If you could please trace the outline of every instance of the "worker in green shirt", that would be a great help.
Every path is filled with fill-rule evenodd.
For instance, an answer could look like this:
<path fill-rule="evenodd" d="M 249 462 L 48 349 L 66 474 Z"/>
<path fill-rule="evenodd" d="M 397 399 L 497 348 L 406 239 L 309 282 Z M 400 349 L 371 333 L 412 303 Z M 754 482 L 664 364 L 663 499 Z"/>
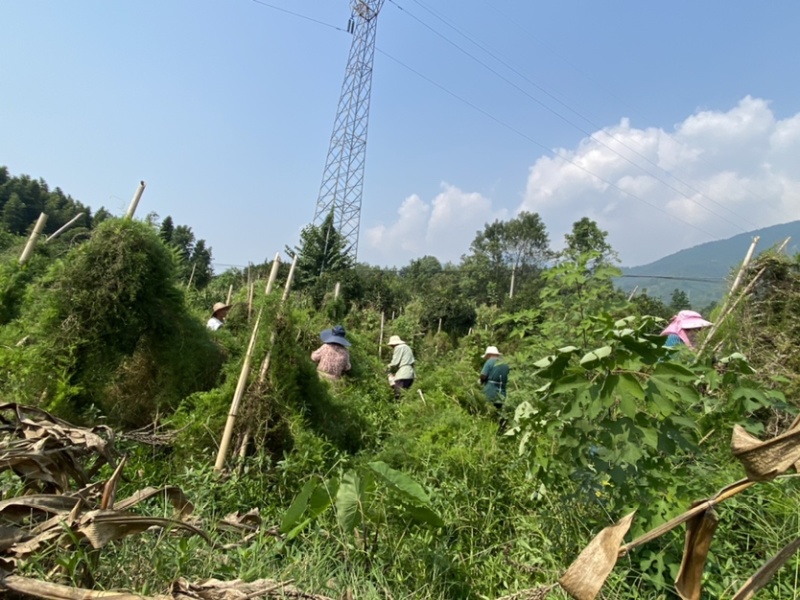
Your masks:
<path fill-rule="evenodd" d="M 510 366 L 501 359 L 502 355 L 496 346 L 488 346 L 483 356 L 485 362 L 481 371 L 480 380 L 486 399 L 496 407 L 501 408 L 506 397 L 506 391 Z"/>
<path fill-rule="evenodd" d="M 390 379 L 390 383 L 394 391 L 395 398 L 399 399 L 402 390 L 410 388 L 413 383 L 415 376 L 415 359 L 412 351 L 406 342 L 396 335 L 391 335 L 388 345 L 393 348 L 393 353 L 391 361 L 387 368 L 387 372 L 391 373 Z"/>

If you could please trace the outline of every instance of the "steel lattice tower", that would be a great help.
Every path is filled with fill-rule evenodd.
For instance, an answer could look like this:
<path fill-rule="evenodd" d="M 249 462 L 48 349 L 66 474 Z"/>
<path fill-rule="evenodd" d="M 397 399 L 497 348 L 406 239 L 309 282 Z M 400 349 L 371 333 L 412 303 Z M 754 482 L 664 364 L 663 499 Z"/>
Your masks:
<path fill-rule="evenodd" d="M 368 122 L 377 21 L 378 14 L 385 0 L 351 0 L 351 18 L 347 29 L 353 36 L 343 83 L 314 217 L 314 224 L 320 226 L 333 211 L 333 225 L 347 241 L 349 254 L 355 259 L 357 254 L 366 153 Z"/>

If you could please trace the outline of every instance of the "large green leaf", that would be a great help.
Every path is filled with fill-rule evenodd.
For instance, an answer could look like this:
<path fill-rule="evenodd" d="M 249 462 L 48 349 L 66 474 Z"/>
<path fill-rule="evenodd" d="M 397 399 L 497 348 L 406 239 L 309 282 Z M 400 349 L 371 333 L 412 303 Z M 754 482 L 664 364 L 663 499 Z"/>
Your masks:
<path fill-rule="evenodd" d="M 587 369 L 592 369 L 599 365 L 603 359 L 609 357 L 613 351 L 611 346 L 606 345 L 590 352 L 583 356 L 580 361 L 581 366 Z"/>
<path fill-rule="evenodd" d="M 338 481 L 335 480 L 324 485 L 314 485 L 310 495 L 306 497 L 305 508 L 304 512 L 295 517 L 295 523 L 302 517 L 305 518 L 291 528 L 292 523 L 288 522 L 288 511 L 281 525 L 280 532 L 285 533 L 287 541 L 293 539 L 330 506 L 333 502 L 333 497 L 338 489 Z M 304 488 L 292 504 L 291 510 L 306 488 L 312 482 L 308 482 Z"/>
<path fill-rule="evenodd" d="M 636 377 L 633 374 L 625 373 L 620 375 L 618 390 L 621 396 L 625 397 L 626 396 L 638 400 L 643 401 L 645 398 L 644 390 Z"/>
<path fill-rule="evenodd" d="M 301 518 L 307 507 L 309 498 L 318 484 L 316 479 L 309 479 L 305 484 L 298 495 L 297 495 L 282 519 L 279 531 L 284 534 L 291 530 Z"/>
<path fill-rule="evenodd" d="M 422 486 L 406 474 L 392 468 L 382 461 L 376 461 L 368 464 L 368 467 L 386 483 L 391 489 L 400 494 L 403 499 L 413 504 L 426 505 L 430 504 L 430 499 L 423 489 Z"/>
<path fill-rule="evenodd" d="M 428 524 L 434 527 L 440 527 L 444 526 L 443 520 L 433 510 L 426 506 L 409 505 L 406 508 L 407 515 L 416 521 Z"/>
<path fill-rule="evenodd" d="M 336 495 L 336 510 L 338 523 L 345 532 L 350 533 L 361 524 L 364 516 L 365 506 L 368 500 L 368 482 L 367 474 L 362 475 L 352 470 L 344 474 Z"/>

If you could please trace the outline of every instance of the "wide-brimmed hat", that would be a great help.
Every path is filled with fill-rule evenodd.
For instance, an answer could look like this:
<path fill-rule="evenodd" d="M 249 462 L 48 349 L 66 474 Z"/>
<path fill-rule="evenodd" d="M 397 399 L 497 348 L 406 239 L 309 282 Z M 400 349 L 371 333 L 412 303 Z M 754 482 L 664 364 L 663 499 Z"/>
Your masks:
<path fill-rule="evenodd" d="M 501 356 L 501 353 L 496 346 L 488 346 L 485 351 L 482 357 L 483 358 L 485 358 L 490 355 L 494 355 Z"/>
<path fill-rule="evenodd" d="M 218 302 L 213 305 L 212 312 L 212 316 L 216 316 L 217 312 L 222 311 L 220 310 L 230 309 L 231 307 L 232 306 L 221 302 Z"/>
<path fill-rule="evenodd" d="M 387 345 L 390 346 L 394 346 L 402 344 L 407 344 L 400 337 L 396 335 L 392 335 L 389 340 Z"/>
<path fill-rule="evenodd" d="M 332 328 L 323 330 L 320 334 L 320 338 L 323 343 L 335 343 L 344 346 L 351 346 L 350 342 L 346 338 L 346 332 L 344 327 L 340 325 L 337 325 Z"/>
<path fill-rule="evenodd" d="M 713 324 L 701 316 L 699 312 L 688 310 L 684 310 L 679 312 L 677 316 L 680 320 L 681 326 L 684 329 L 695 329 L 709 327 Z"/>

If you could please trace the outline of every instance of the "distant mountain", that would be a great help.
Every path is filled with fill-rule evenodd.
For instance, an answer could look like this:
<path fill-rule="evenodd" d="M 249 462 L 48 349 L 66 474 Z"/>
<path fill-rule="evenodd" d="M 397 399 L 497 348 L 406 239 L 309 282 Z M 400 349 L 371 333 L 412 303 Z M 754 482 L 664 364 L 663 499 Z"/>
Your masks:
<path fill-rule="evenodd" d="M 725 240 L 706 243 L 682 250 L 646 265 L 622 268 L 623 276 L 617 280 L 618 287 L 626 291 L 631 291 L 637 286 L 652 296 L 659 297 L 666 302 L 670 301 L 673 290 L 680 289 L 687 293 L 694 309 L 700 309 L 722 298 L 728 288 L 730 271 L 740 264 L 754 236 L 761 236 L 756 249 L 757 254 L 780 244 L 788 237 L 792 238 L 786 250 L 790 255 L 800 252 L 800 220 L 740 234 Z"/>

